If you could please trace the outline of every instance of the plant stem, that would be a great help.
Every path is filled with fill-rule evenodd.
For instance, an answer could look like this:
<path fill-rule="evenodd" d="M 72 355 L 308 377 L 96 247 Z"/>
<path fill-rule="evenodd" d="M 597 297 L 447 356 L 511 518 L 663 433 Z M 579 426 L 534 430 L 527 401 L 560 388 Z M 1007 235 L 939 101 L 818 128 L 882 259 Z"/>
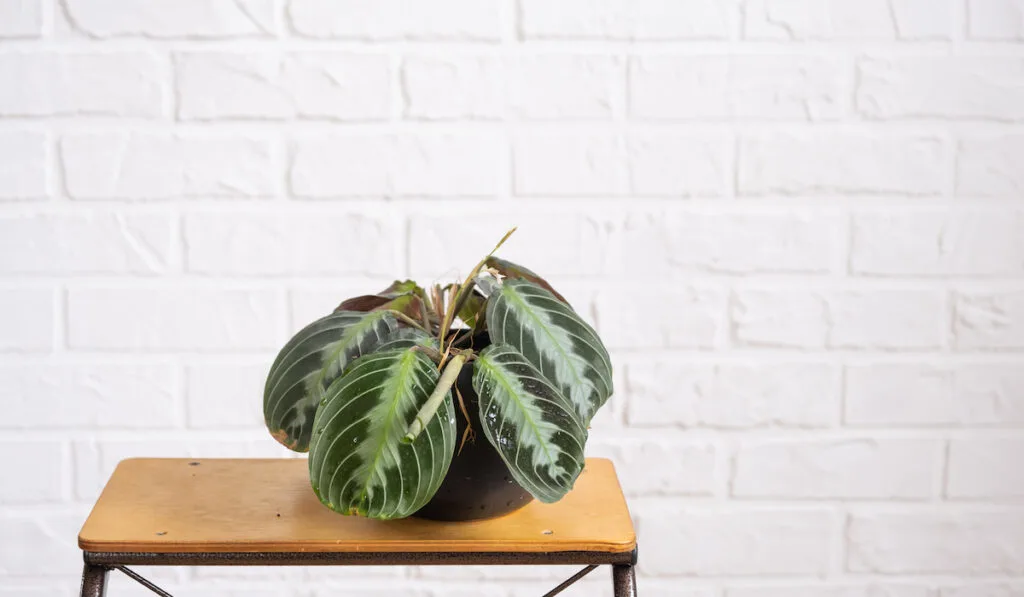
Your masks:
<path fill-rule="evenodd" d="M 435 414 L 457 378 L 467 357 L 466 353 L 460 353 L 451 358 L 441 375 L 435 388 L 430 396 L 407 429 L 407 433 L 401 440 L 405 443 L 412 443 Z"/>
<path fill-rule="evenodd" d="M 518 228 L 512 227 L 502 238 L 488 254 L 472 269 L 462 285 L 460 287 L 458 293 L 448 306 L 446 310 L 444 319 L 442 320 L 439 335 L 439 344 L 443 349 L 444 345 L 445 336 L 454 318 L 454 311 L 456 304 L 460 303 L 462 295 L 471 290 L 474 286 L 473 281 L 476 276 L 478 271 L 485 265 L 487 259 L 495 253 L 503 244 Z"/>
<path fill-rule="evenodd" d="M 457 454 L 460 454 L 463 447 L 467 440 L 467 439 L 474 440 L 475 438 L 475 433 L 472 427 L 472 423 L 465 404 L 464 399 L 456 384 L 455 388 L 455 392 L 460 409 L 466 422 L 466 428 L 462 436 L 460 444 L 458 448 Z"/>
<path fill-rule="evenodd" d="M 430 323 L 429 310 L 425 293 L 420 302 L 420 316 L 421 314 L 424 329 L 430 334 Z"/>
<path fill-rule="evenodd" d="M 387 311 L 397 318 L 429 334 L 430 332 L 421 325 L 420 323 L 403 313 L 395 310 L 389 310 Z"/>
<path fill-rule="evenodd" d="M 431 358 L 434 362 L 439 364 L 442 356 L 440 351 L 429 346 L 417 345 L 410 348 L 415 351 L 421 352 Z"/>

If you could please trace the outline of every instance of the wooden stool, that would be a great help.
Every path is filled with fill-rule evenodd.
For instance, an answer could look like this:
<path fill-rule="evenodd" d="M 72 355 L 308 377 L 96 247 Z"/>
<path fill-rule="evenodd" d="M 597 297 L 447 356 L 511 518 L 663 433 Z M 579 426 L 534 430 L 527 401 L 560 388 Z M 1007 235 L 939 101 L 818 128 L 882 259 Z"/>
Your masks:
<path fill-rule="evenodd" d="M 85 562 L 81 592 L 82 597 L 104 596 L 107 571 L 116 568 L 161 595 L 169 595 L 125 566 L 134 565 L 555 565 L 578 564 L 586 567 L 547 594 L 554 596 L 599 565 L 612 565 L 615 597 L 635 596 L 636 540 L 628 509 L 610 460 L 590 458 L 573 491 L 556 504 L 533 503 L 507 516 L 475 522 L 440 522 L 410 518 L 386 522 L 338 515 L 320 504 L 309 486 L 306 459 L 128 459 L 119 464 L 78 536 Z"/>

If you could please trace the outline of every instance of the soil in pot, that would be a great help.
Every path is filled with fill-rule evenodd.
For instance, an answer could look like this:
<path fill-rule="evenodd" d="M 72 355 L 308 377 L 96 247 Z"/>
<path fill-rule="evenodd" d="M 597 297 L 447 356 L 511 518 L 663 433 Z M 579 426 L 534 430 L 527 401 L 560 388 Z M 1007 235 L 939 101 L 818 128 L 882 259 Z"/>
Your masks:
<path fill-rule="evenodd" d="M 458 447 L 467 426 L 466 419 L 456 401 L 456 417 L 457 421 L 456 452 L 447 474 L 438 491 L 430 501 L 413 515 L 420 518 L 447 521 L 468 521 L 495 517 L 510 513 L 523 507 L 534 498 L 515 481 L 501 457 L 483 434 L 479 421 L 479 405 L 478 398 L 472 386 L 472 366 L 466 366 L 460 373 L 456 385 L 463 398 L 475 435 L 475 440 L 467 440 L 460 451 Z M 490 344 L 488 336 L 484 333 L 473 337 L 472 348 L 478 352 Z"/>

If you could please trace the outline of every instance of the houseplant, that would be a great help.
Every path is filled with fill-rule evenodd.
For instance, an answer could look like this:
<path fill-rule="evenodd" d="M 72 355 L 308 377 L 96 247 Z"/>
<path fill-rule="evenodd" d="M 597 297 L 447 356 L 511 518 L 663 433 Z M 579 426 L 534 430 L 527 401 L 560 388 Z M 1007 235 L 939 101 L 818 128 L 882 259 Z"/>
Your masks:
<path fill-rule="evenodd" d="M 348 298 L 332 313 L 305 326 L 283 348 L 270 369 L 264 393 L 264 415 L 269 430 L 280 443 L 297 452 L 307 451 L 312 488 L 323 504 L 340 513 L 384 519 L 407 517 L 424 508 L 442 485 L 456 454 L 472 445 L 491 454 L 507 468 L 506 481 L 543 502 L 556 502 L 570 490 L 583 468 L 588 423 L 612 392 L 610 358 L 596 333 L 548 283 L 528 269 L 493 256 L 514 228 L 473 268 L 463 282 L 426 290 L 409 281 L 396 282 L 379 294 Z M 469 483 L 457 488 L 456 494 L 487 490 Z M 508 508 L 517 507 L 529 500 L 509 500 Z M 488 441 L 472 441 L 477 428 Z M 472 480 L 474 471 L 467 469 L 459 477 Z M 499 507 L 486 511 L 490 516 L 508 509 Z M 455 385 L 460 375 L 469 383 Z"/>

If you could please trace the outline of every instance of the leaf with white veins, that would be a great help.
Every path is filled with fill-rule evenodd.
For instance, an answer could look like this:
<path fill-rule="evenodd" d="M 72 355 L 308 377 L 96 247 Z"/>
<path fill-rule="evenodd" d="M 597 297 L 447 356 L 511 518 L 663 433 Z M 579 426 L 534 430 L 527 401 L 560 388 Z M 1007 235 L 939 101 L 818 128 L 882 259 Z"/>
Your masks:
<path fill-rule="evenodd" d="M 497 344 L 484 349 L 474 362 L 473 386 L 479 397 L 481 422 L 486 436 L 502 457 L 516 481 L 543 503 L 556 502 L 570 490 L 584 466 L 584 448 L 588 432 L 579 420 L 571 404 L 517 351 L 509 345 Z"/>
<path fill-rule="evenodd" d="M 430 418 L 420 435 L 411 444 L 401 442 L 407 427 L 436 385 L 439 377 L 434 362 L 412 347 L 373 353 L 357 359 L 327 390 L 323 404 L 316 414 L 308 464 L 312 487 L 322 503 L 338 513 L 385 519 L 406 517 L 421 508 L 436 492 L 446 474 L 454 452 L 456 429 L 454 405 L 449 391 L 436 415 Z"/>
<path fill-rule="evenodd" d="M 368 313 L 340 311 L 319 319 L 299 331 L 281 350 L 270 369 L 264 390 L 264 413 L 266 425 L 275 439 L 291 450 L 304 452 L 308 450 L 315 412 L 324 391 L 350 361 L 372 350 L 398 330 L 398 323 L 393 315 L 385 311 L 377 311 Z"/>
<path fill-rule="evenodd" d="M 570 307 L 541 286 L 524 279 L 506 279 L 488 299 L 486 313 L 489 334 L 493 342 L 508 344 L 515 348 L 555 386 L 572 404 L 582 422 L 588 424 L 595 413 L 607 400 L 613 391 L 612 368 L 607 351 L 594 330 Z"/>

